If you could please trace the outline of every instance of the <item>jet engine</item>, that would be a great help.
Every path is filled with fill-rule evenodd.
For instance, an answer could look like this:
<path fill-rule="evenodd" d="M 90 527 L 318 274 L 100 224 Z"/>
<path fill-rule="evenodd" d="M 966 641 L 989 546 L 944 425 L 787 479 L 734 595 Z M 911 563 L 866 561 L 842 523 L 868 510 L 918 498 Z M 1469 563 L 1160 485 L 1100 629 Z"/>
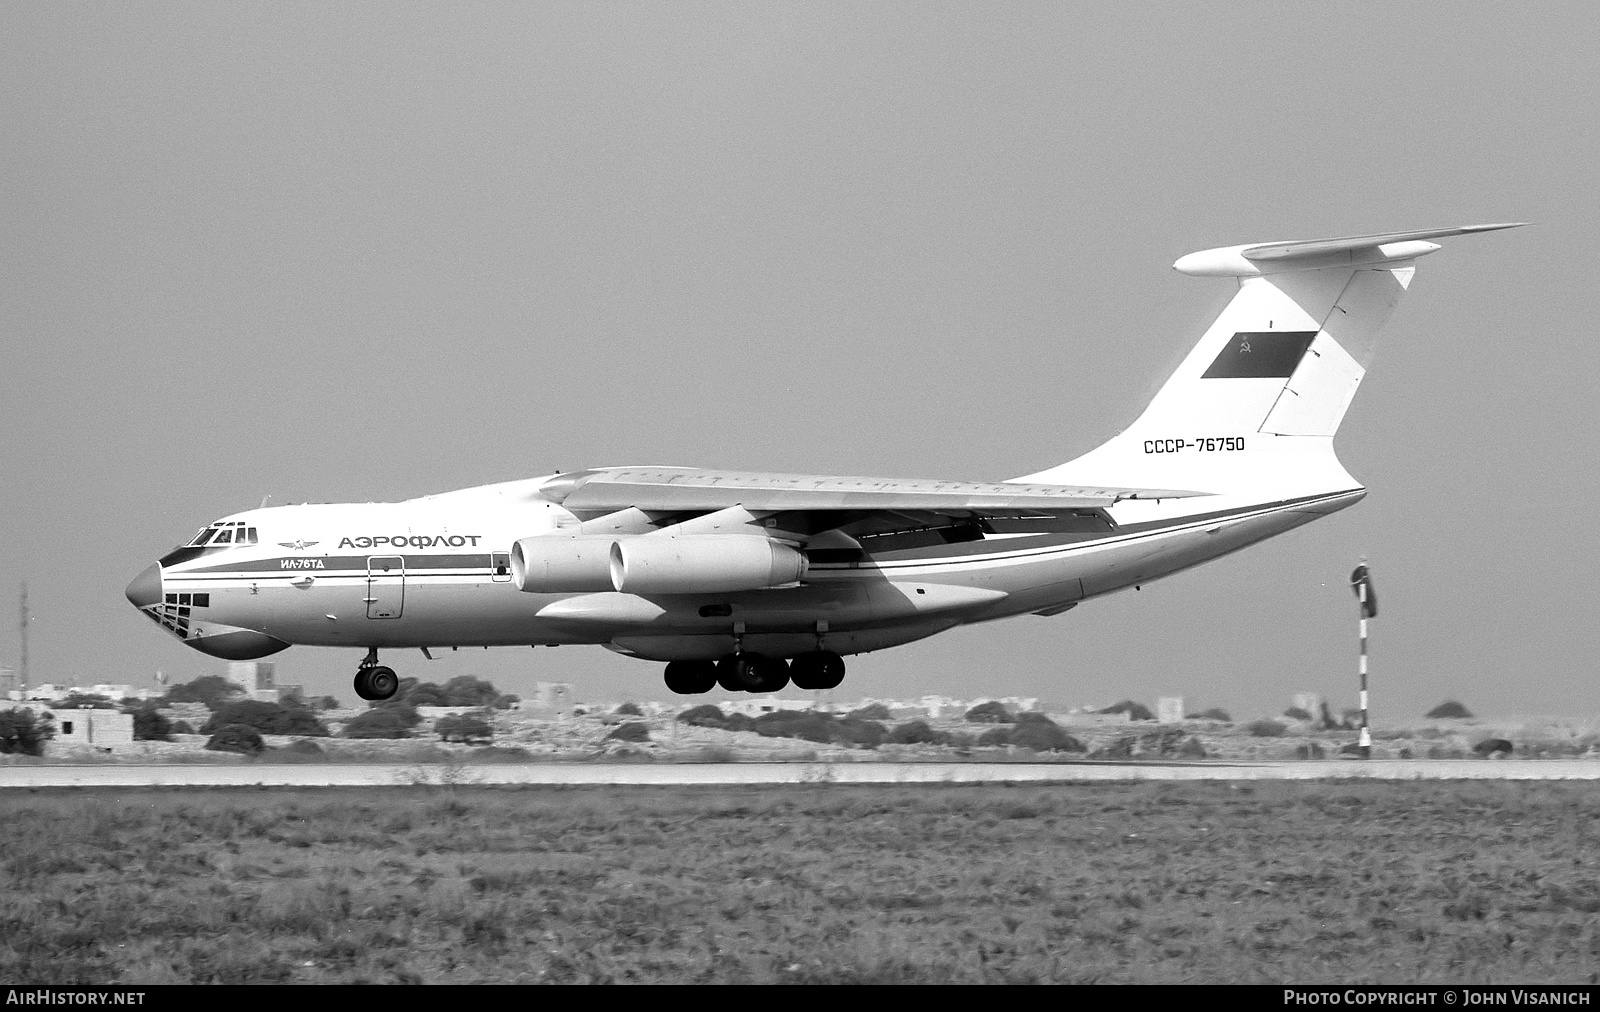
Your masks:
<path fill-rule="evenodd" d="M 806 558 L 801 552 L 758 535 L 652 535 L 645 536 L 583 535 L 546 535 L 520 539 L 511 551 L 511 578 L 520 591 L 535 593 L 587 593 L 609 591 L 645 595 L 731 592 L 777 586 L 797 581 L 806 571 Z"/>
<path fill-rule="evenodd" d="M 797 550 L 756 535 L 655 535 L 616 539 L 609 552 L 610 585 L 619 592 L 643 595 L 732 592 L 776 586 L 797 581 L 806 572 L 806 557 Z"/>
<path fill-rule="evenodd" d="M 512 580 L 519 590 L 532 593 L 570 593 L 611 591 L 610 552 L 616 536 L 596 535 L 566 535 L 552 534 L 521 539 L 514 543 L 511 554 Z"/>

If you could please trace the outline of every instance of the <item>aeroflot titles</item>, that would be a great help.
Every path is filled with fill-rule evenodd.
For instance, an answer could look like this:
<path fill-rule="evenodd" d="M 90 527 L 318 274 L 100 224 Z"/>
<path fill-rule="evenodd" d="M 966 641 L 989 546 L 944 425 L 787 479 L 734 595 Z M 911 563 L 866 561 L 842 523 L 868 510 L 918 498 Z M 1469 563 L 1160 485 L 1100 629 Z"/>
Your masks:
<path fill-rule="evenodd" d="M 447 536 L 443 535 L 401 535 L 379 536 L 343 537 L 339 543 L 338 548 L 371 548 L 380 546 L 424 548 L 449 546 L 458 548 L 468 546 L 477 547 L 482 535 L 464 535 Z"/>

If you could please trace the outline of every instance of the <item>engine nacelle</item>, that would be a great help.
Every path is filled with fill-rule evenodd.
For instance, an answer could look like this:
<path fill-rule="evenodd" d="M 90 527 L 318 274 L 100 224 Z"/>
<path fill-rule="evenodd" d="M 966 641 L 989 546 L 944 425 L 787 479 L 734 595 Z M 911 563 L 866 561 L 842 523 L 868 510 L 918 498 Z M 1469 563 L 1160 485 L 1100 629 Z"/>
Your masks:
<path fill-rule="evenodd" d="M 806 571 L 806 558 L 801 552 L 757 535 L 651 535 L 615 539 L 609 553 L 610 590 L 641 595 L 732 592 L 790 584 L 800 579 Z"/>
<path fill-rule="evenodd" d="M 616 536 L 552 534 L 521 539 L 514 543 L 511 554 L 512 580 L 519 590 L 532 593 L 584 593 L 613 590 L 609 555 Z"/>

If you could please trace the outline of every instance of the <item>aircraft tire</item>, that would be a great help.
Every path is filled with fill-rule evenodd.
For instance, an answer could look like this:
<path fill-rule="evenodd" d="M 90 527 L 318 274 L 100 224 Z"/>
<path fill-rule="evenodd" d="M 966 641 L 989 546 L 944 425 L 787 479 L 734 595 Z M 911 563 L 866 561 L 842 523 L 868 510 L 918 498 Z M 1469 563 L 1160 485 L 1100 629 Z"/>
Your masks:
<path fill-rule="evenodd" d="M 797 656 L 791 664 L 791 673 L 795 686 L 803 690 L 823 690 L 835 688 L 842 683 L 845 672 L 845 664 L 840 656 L 830 651 L 815 651 Z"/>
<path fill-rule="evenodd" d="M 399 680 L 393 669 L 386 666 L 380 665 L 368 669 L 366 673 L 367 684 L 371 695 L 364 697 L 373 700 L 385 700 L 394 696 L 398 690 Z"/>
<path fill-rule="evenodd" d="M 370 675 L 370 668 L 362 667 L 355 675 L 353 683 L 354 690 L 358 697 L 364 700 L 371 700 Z"/>
<path fill-rule="evenodd" d="M 754 652 L 745 651 L 734 654 L 726 655 L 718 666 L 718 681 L 722 687 L 731 691 L 758 692 L 767 691 L 762 687 L 765 683 L 764 668 L 768 661 L 765 656 Z"/>
<path fill-rule="evenodd" d="M 740 655 L 732 653 L 723 656 L 716 664 L 715 673 L 716 684 L 726 691 L 733 692 L 747 691 L 737 676 Z"/>
<path fill-rule="evenodd" d="M 674 693 L 683 695 L 702 694 L 709 691 L 718 684 L 717 667 L 713 662 L 703 661 L 684 660 L 671 662 L 666 665 L 664 677 L 667 688 Z"/>
<path fill-rule="evenodd" d="M 759 687 L 750 691 L 763 692 L 779 692 L 790 683 L 789 663 L 782 658 L 760 656 L 755 672 L 759 680 Z"/>

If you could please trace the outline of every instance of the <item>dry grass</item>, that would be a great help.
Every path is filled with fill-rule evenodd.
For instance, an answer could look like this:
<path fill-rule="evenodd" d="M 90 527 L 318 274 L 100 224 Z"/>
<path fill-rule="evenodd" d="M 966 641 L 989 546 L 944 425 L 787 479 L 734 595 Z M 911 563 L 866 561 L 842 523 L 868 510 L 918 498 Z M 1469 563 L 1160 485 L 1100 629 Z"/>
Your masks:
<path fill-rule="evenodd" d="M 1122 784 L 1037 787 L 476 788 L 356 790 L 50 791 L 8 793 L 0 868 L 0 978 L 20 983 L 303 982 L 1025 982 L 1594 982 L 1600 962 L 1600 886 L 1596 874 L 1600 794 L 1588 784 L 1482 782 L 1453 784 Z"/>

